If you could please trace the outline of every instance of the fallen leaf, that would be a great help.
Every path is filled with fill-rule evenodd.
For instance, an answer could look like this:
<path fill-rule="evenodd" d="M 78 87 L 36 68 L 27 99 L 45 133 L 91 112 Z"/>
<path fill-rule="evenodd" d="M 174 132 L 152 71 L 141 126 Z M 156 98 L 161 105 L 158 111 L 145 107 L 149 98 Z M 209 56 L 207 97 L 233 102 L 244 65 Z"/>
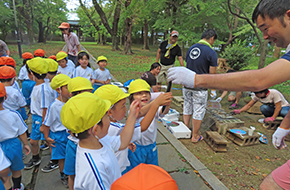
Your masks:
<path fill-rule="evenodd" d="M 184 162 L 186 162 L 186 160 L 184 159 L 180 159 Z"/>
<path fill-rule="evenodd" d="M 242 183 L 241 182 L 241 186 L 246 187 L 246 184 Z"/>
<path fill-rule="evenodd" d="M 265 159 L 266 161 L 270 161 L 270 159 Z"/>
<path fill-rule="evenodd" d="M 214 163 L 217 165 L 222 165 L 218 162 Z"/>
<path fill-rule="evenodd" d="M 276 158 L 277 161 L 278 159 L 278 161 L 282 159 L 280 158 Z"/>
<path fill-rule="evenodd" d="M 241 167 L 242 171 L 246 174 L 248 175 L 250 174 L 246 171 L 248 170 L 246 170 L 242 168 Z"/>
<path fill-rule="evenodd" d="M 231 167 L 233 165 L 229 164 L 228 163 L 228 167 Z"/>
<path fill-rule="evenodd" d="M 245 165 L 248 167 L 249 167 L 249 165 Z"/>
<path fill-rule="evenodd" d="M 196 170 L 193 171 L 197 174 L 200 173 Z"/>
<path fill-rule="evenodd" d="M 254 165 L 253 167 L 252 165 L 251 168 L 255 169 Z"/>
<path fill-rule="evenodd" d="M 257 172 L 259 172 L 261 170 L 257 168 L 256 171 Z"/>
<path fill-rule="evenodd" d="M 238 172 L 239 170 L 238 166 L 237 168 L 236 166 L 235 171 Z"/>
<path fill-rule="evenodd" d="M 205 184 L 208 185 L 208 182 L 204 181 Z"/>
<path fill-rule="evenodd" d="M 260 159 L 262 157 L 258 156 L 255 156 L 256 159 Z"/>
<path fill-rule="evenodd" d="M 234 177 L 236 176 L 234 174 L 231 174 L 227 176 Z"/>
<path fill-rule="evenodd" d="M 252 174 L 257 175 L 259 175 L 255 172 L 251 172 Z"/>
<path fill-rule="evenodd" d="M 252 190 L 256 190 L 254 187 L 250 186 L 250 189 Z"/>
<path fill-rule="evenodd" d="M 262 175 L 265 179 L 267 176 L 267 174 L 262 174 Z"/>
<path fill-rule="evenodd" d="M 199 157 L 195 157 L 198 159 L 199 159 Z"/>

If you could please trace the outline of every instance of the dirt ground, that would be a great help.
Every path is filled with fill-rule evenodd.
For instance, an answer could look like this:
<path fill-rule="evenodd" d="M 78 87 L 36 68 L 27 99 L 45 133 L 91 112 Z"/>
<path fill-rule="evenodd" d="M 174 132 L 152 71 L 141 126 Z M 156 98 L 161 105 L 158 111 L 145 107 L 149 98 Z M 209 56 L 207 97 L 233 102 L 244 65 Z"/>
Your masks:
<path fill-rule="evenodd" d="M 261 115 L 256 115 L 247 113 L 243 113 L 235 116 L 246 122 L 245 123 L 245 127 L 254 126 L 257 132 L 263 133 L 268 138 L 268 144 L 262 144 L 242 147 L 235 144 L 224 136 L 225 139 L 229 142 L 226 153 L 215 153 L 204 140 L 195 144 L 191 143 L 190 139 L 181 139 L 180 141 L 210 170 L 230 189 L 236 190 L 237 189 L 258 189 L 261 182 L 271 171 L 285 163 L 290 157 L 290 150 L 289 152 L 290 143 L 286 141 L 288 148 L 281 150 L 277 150 L 272 146 L 271 137 L 274 132 L 273 130 L 269 130 L 263 127 L 257 120 L 264 117 Z M 230 104 L 225 99 L 221 102 L 223 110 L 230 112 L 228 108 Z M 201 133 L 210 129 L 203 122 Z M 245 103 L 242 99 L 240 102 L 240 109 Z M 204 121 L 206 120 L 207 114 Z"/>

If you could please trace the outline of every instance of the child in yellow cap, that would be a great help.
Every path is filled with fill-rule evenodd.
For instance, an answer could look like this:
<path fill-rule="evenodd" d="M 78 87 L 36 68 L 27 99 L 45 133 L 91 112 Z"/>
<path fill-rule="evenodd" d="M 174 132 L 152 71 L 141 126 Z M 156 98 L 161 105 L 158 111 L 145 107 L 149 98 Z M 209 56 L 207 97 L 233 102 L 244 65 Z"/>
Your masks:
<path fill-rule="evenodd" d="M 66 75 L 72 78 L 73 72 L 75 68 L 75 64 L 70 60 L 69 61 L 68 56 L 66 52 L 62 51 L 61 51 L 56 54 L 56 60 L 58 63 L 59 64 L 57 73 L 59 74 L 61 73 Z"/>
<path fill-rule="evenodd" d="M 55 60 L 47 58 L 45 58 L 46 63 L 47 61 L 48 67 L 48 71 L 47 75 L 48 81 L 48 86 L 51 92 L 52 97 L 53 101 L 58 97 L 58 93 L 56 91 L 51 88 L 51 83 L 52 79 L 56 76 L 58 68 L 58 64 Z"/>
<path fill-rule="evenodd" d="M 101 86 L 107 84 L 109 84 L 111 80 L 111 76 L 109 70 L 105 68 L 107 65 L 107 58 L 104 56 L 99 56 L 97 59 L 97 63 L 99 67 L 94 72 L 94 83 L 93 88 L 94 86 L 94 91 Z"/>
<path fill-rule="evenodd" d="M 150 125 L 150 126 L 146 131 L 142 132 L 142 137 L 140 140 L 134 141 L 137 147 L 135 152 L 129 151 L 129 158 L 131 165 L 130 167 L 133 168 L 141 163 L 157 165 L 158 167 L 158 158 L 156 142 L 157 132 L 157 119 L 169 111 L 170 102 L 168 102 L 166 108 L 162 114 L 162 107 L 156 108 L 159 110 L 154 112 L 155 118 Z M 141 107 L 149 104 L 151 97 L 149 84 L 143 79 L 137 79 L 130 83 L 129 88 L 129 94 L 130 94 L 129 98 L 130 102 L 136 100 L 141 102 Z M 139 122 L 141 122 L 143 118 L 139 118 Z M 167 93 L 172 98 L 171 93 Z M 160 98 L 161 94 L 155 99 Z"/>
<path fill-rule="evenodd" d="M 68 178 L 63 172 L 64 165 L 65 159 L 65 151 L 69 133 L 67 133 L 66 129 L 61 122 L 60 115 L 61 110 L 63 106 L 68 100 L 70 96 L 67 86 L 70 80 L 68 76 L 63 74 L 59 74 L 53 78 L 50 85 L 53 90 L 56 90 L 59 95 L 55 100 L 49 107 L 46 114 L 43 124 L 44 128 L 44 132 L 43 132 L 45 139 L 47 143 L 52 149 L 51 154 L 51 160 L 58 160 L 61 180 L 64 185 L 68 188 Z M 53 169 L 49 166 L 41 169 L 44 172 L 48 172 L 46 171 Z M 50 163 L 51 166 L 54 163 Z"/>
<path fill-rule="evenodd" d="M 119 122 L 121 120 L 126 116 L 127 110 L 125 104 L 126 104 L 126 100 L 129 94 L 124 93 L 118 86 L 108 84 L 100 87 L 95 92 L 96 95 L 103 99 L 111 101 L 112 106 L 109 110 L 108 113 L 110 117 L 110 125 L 108 133 L 109 136 L 116 136 L 120 134 L 126 125 L 128 125 L 127 120 L 126 124 Z M 140 123 L 136 123 L 133 136 L 131 141 L 135 141 L 141 139 L 141 132 L 146 131 L 152 121 L 159 106 L 169 102 L 171 97 L 167 94 L 163 94 L 153 102 L 149 110 L 144 118 Z M 126 168 L 130 166 L 130 163 L 128 159 L 128 149 L 120 151 L 115 153 L 119 163 L 121 170 L 122 174 L 127 172 Z M 133 150 L 134 151 L 135 147 Z"/>
<path fill-rule="evenodd" d="M 22 159 L 22 146 L 21 142 L 23 143 L 23 147 L 26 151 L 27 156 L 30 152 L 30 148 L 28 144 L 26 133 L 27 127 L 25 123 L 17 112 L 11 110 L 5 109 L 4 110 L 3 103 L 7 96 L 4 85 L 0 82 L 0 132 L 1 130 L 0 137 L 0 148 L 1 146 L 5 155 L 11 163 L 10 169 L 12 174 L 13 189 L 19 189 L 24 190 L 24 186 L 21 183 L 21 171 L 24 167 Z M 12 189 L 11 181 L 10 177 L 6 180 L 5 185 L 6 189 Z"/>
<path fill-rule="evenodd" d="M 92 84 L 94 83 L 94 79 L 93 70 L 89 62 L 89 55 L 88 53 L 84 51 L 80 51 L 77 56 L 78 62 L 76 65 L 76 67 L 73 73 L 73 77 L 82 77 L 86 78 L 92 82 Z"/>
<path fill-rule="evenodd" d="M 128 123 L 119 136 L 111 136 L 107 135 L 110 122 L 108 111 L 110 109 L 111 105 L 110 101 L 104 100 L 93 94 L 86 92 L 83 93 L 71 98 L 63 107 L 61 113 L 61 122 L 79 139 L 79 143 L 77 147 L 76 161 L 75 165 L 76 169 L 76 174 L 74 186 L 75 189 L 109 189 L 112 183 L 121 176 L 120 167 L 116 158 L 114 152 L 125 149 L 128 145 L 132 137 L 136 120 L 140 108 L 140 104 L 137 100 L 133 102 L 130 107 L 130 112 L 127 120 Z"/>

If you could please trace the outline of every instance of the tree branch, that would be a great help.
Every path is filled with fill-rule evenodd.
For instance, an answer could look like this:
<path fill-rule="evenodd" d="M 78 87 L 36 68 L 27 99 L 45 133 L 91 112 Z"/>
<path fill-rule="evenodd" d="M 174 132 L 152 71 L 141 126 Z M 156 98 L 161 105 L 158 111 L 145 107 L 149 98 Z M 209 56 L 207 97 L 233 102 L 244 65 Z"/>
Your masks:
<path fill-rule="evenodd" d="M 80 5 L 83 10 L 88 18 L 89 18 L 90 21 L 96 29 L 98 32 L 100 30 L 99 26 L 97 24 L 92 18 L 92 16 L 90 16 L 88 11 L 86 7 L 84 5 L 81 0 L 79 0 Z M 93 16 L 94 11 L 92 14 Z"/>

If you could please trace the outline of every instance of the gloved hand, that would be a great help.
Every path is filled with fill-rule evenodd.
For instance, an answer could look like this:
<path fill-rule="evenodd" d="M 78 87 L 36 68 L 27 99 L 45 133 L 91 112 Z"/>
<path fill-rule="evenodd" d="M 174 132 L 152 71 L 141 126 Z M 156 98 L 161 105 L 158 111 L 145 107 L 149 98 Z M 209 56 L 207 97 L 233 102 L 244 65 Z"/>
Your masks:
<path fill-rule="evenodd" d="M 217 94 L 216 95 L 216 90 L 211 90 L 211 94 L 210 95 L 212 99 L 215 99 Z"/>
<path fill-rule="evenodd" d="M 240 114 L 242 112 L 239 110 L 234 110 L 230 113 L 235 114 Z"/>
<path fill-rule="evenodd" d="M 265 123 L 274 121 L 276 119 L 273 117 L 268 117 L 264 119 L 264 121 Z"/>
<path fill-rule="evenodd" d="M 220 97 L 219 97 L 214 101 L 219 102 L 221 102 L 222 98 Z"/>
<path fill-rule="evenodd" d="M 275 148 L 278 149 L 287 147 L 287 145 L 285 143 L 284 138 L 290 131 L 290 129 L 286 129 L 279 127 L 278 127 L 275 132 L 272 136 L 272 142 Z"/>
<path fill-rule="evenodd" d="M 177 84 L 179 84 L 189 88 L 194 88 L 195 86 L 195 79 L 196 73 L 185 67 L 179 66 L 181 67 L 173 67 L 169 69 L 168 70 L 168 79 L 167 77 L 168 82 L 172 81 L 172 83 Z"/>

